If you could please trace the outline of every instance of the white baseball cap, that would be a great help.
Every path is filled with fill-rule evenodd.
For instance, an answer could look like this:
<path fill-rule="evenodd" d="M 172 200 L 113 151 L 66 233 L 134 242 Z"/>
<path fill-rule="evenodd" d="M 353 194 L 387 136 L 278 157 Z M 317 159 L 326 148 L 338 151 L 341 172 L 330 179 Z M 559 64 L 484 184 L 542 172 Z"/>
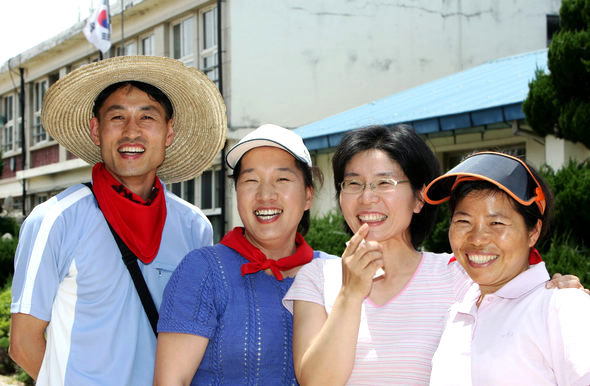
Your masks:
<path fill-rule="evenodd" d="M 288 152 L 297 159 L 305 163 L 312 168 L 312 163 L 310 155 L 301 137 L 294 132 L 274 124 L 264 124 L 247 135 L 229 150 L 226 156 L 226 163 L 232 170 L 245 153 L 254 148 L 268 146 L 279 148 Z"/>

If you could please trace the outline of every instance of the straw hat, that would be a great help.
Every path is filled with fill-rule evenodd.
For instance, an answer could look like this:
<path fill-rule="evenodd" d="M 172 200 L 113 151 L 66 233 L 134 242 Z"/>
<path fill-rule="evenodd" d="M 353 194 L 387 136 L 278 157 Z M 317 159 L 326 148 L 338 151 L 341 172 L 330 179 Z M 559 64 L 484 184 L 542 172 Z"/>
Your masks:
<path fill-rule="evenodd" d="M 50 135 L 73 154 L 91 164 L 102 162 L 100 148 L 91 141 L 89 129 L 89 122 L 93 116 L 92 110 L 95 99 L 102 90 L 114 83 L 125 81 L 139 81 L 155 86 L 167 95 L 173 105 L 173 124 L 175 135 L 173 142 L 167 149 L 164 161 L 157 169 L 157 175 L 166 183 L 185 181 L 198 176 L 212 164 L 215 156 L 224 146 L 227 127 L 225 104 L 216 86 L 202 73 L 194 68 L 185 66 L 181 61 L 165 57 L 137 56 L 122 56 L 104 60 L 78 68 L 59 80 L 49 88 L 43 102 L 41 118 L 43 126 Z"/>

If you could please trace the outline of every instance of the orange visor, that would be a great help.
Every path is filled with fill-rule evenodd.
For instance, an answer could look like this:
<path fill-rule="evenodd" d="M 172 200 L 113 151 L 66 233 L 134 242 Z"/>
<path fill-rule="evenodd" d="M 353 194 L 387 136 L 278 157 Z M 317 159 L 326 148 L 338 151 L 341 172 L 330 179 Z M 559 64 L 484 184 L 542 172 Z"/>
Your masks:
<path fill-rule="evenodd" d="M 473 155 L 463 161 L 448 172 L 432 181 L 427 187 L 424 194 L 425 201 L 434 205 L 442 203 L 449 199 L 452 191 L 460 182 L 480 180 L 487 181 L 495 185 L 522 205 L 529 206 L 536 202 L 542 215 L 544 214 L 546 203 L 543 191 L 539 183 L 527 165 L 522 160 L 506 154 L 494 152 L 481 152 Z"/>

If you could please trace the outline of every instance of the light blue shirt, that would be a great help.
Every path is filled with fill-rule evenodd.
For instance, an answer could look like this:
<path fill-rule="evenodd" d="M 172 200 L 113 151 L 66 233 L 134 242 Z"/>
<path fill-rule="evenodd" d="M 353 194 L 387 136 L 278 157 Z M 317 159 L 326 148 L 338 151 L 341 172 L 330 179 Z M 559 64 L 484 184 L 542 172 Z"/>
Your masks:
<path fill-rule="evenodd" d="M 75 185 L 35 208 L 23 224 L 15 259 L 15 271 L 12 288 L 11 313 L 24 313 L 49 322 L 47 330 L 47 346 L 37 385 L 152 385 L 156 340 L 129 273 L 122 261 L 121 254 L 91 191 L 83 185 Z M 139 264 L 157 308 L 161 305 L 163 291 L 173 270 L 189 251 L 212 244 L 212 229 L 210 223 L 200 210 L 164 189 L 167 212 L 159 253 L 151 264 Z"/>

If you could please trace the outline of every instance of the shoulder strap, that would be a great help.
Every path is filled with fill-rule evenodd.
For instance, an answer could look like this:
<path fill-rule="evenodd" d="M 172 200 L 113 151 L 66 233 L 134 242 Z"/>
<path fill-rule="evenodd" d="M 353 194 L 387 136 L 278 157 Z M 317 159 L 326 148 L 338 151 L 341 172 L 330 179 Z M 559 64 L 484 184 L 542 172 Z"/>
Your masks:
<path fill-rule="evenodd" d="M 115 231 L 105 216 L 105 219 L 121 253 L 122 259 L 130 274 L 140 299 L 145 312 L 147 315 L 155 335 L 157 336 L 157 325 L 159 314 L 140 269 L 137 261 L 137 257 L 129 248 Z M 84 183 L 92 192 L 94 194 L 91 183 Z"/>

